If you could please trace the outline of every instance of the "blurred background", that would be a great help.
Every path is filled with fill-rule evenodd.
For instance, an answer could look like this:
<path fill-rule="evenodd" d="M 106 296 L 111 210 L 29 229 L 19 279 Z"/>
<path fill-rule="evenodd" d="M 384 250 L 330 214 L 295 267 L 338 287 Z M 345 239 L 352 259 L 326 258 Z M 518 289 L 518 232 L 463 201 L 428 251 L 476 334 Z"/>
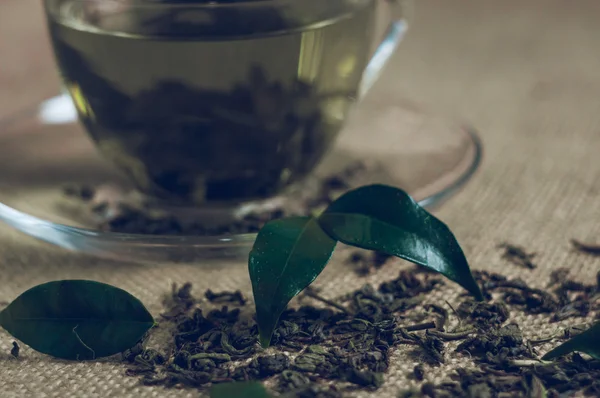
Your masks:
<path fill-rule="evenodd" d="M 552 95 L 572 95 L 576 92 L 591 92 L 600 88 L 598 51 L 600 2 L 593 0 L 580 0 L 573 2 L 562 0 L 452 0 L 416 0 L 414 23 L 386 75 L 378 84 L 377 91 L 393 93 L 402 92 L 404 96 L 459 115 L 473 121 L 481 128 L 484 136 L 490 137 L 490 117 L 501 121 L 506 113 L 515 112 L 520 99 L 538 99 Z M 37 101 L 55 94 L 60 87 L 47 37 L 42 2 L 37 0 L 1 0 L 0 5 L 0 117 L 5 116 Z"/>
<path fill-rule="evenodd" d="M 483 118 L 482 114 L 472 115 L 470 99 L 494 92 L 493 101 L 485 108 L 499 112 L 507 111 L 502 106 L 529 91 L 539 96 L 551 90 L 550 86 L 562 79 L 561 87 L 577 89 L 576 85 L 588 76 L 596 74 L 597 52 L 588 43 L 600 40 L 600 30 L 597 22 L 600 15 L 600 2 L 593 0 L 579 0 L 575 2 L 560 0 L 452 0 L 416 0 L 415 21 L 393 64 L 388 71 L 389 78 L 379 82 L 378 89 L 391 91 L 402 90 L 408 98 L 435 104 L 468 117 Z M 0 117 L 8 114 L 57 92 L 59 84 L 47 38 L 42 2 L 37 0 L 1 0 L 0 5 Z M 515 84 L 521 82 L 521 92 L 508 92 L 507 79 Z M 579 88 L 586 89 L 587 84 L 579 84 Z"/>

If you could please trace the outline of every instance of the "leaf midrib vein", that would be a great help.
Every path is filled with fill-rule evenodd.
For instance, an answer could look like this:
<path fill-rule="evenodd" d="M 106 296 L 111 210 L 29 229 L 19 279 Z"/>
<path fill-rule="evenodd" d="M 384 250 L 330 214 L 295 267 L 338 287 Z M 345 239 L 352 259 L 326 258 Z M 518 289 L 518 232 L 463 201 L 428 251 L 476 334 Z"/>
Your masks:
<path fill-rule="evenodd" d="M 75 321 L 80 322 L 84 321 L 91 322 L 98 322 L 102 321 L 109 322 L 132 323 L 151 323 L 151 321 L 131 320 L 122 319 L 118 318 L 56 318 L 34 317 L 27 318 L 17 317 L 10 318 L 15 321 L 49 321 L 60 322 Z"/>
<path fill-rule="evenodd" d="M 328 215 L 336 217 L 340 217 L 355 216 L 373 219 L 378 222 L 383 224 L 387 224 L 393 227 L 401 230 L 407 233 L 417 237 L 427 242 L 431 250 L 436 253 L 439 257 L 445 258 L 445 256 L 431 244 L 431 240 L 429 237 L 425 237 L 418 233 L 409 231 L 408 229 L 402 228 L 388 222 L 382 220 L 376 217 L 372 217 L 361 213 L 353 212 L 331 212 L 329 213 L 323 213 L 323 215 Z M 412 256 L 404 255 L 403 257 L 407 260 L 420 265 L 421 262 L 413 257 Z"/>
<path fill-rule="evenodd" d="M 279 275 L 277 284 L 273 294 L 271 298 L 277 297 L 277 293 L 278 293 L 280 288 L 282 276 L 288 268 L 290 260 L 300 240 L 300 238 L 306 230 L 309 224 L 314 221 L 310 218 L 305 224 L 302 229 L 290 251 L 286 259 L 284 267 Z M 270 301 L 273 303 L 273 300 Z"/>

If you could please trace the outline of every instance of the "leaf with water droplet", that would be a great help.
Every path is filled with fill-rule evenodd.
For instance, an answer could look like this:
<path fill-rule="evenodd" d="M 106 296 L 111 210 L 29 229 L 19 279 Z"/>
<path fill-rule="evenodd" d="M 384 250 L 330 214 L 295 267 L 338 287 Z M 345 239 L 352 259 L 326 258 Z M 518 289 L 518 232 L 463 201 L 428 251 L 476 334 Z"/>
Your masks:
<path fill-rule="evenodd" d="M 261 344 L 266 348 L 270 343 L 271 337 L 280 316 L 287 306 L 290 300 L 311 284 L 322 271 L 330 259 L 336 245 L 336 241 L 329 237 L 319 226 L 315 219 L 308 217 L 292 217 L 272 221 L 264 225 L 258 234 L 252 250 L 249 256 L 249 271 L 254 297 Z"/>
<path fill-rule="evenodd" d="M 10 334 L 35 350 L 58 358 L 74 360 L 88 360 L 118 354 L 134 346 L 154 324 L 154 319 L 140 301 L 124 290 L 102 283 L 84 280 L 65 280 L 46 283 L 34 287 L 21 294 L 0 313 L 0 325 Z"/>
<path fill-rule="evenodd" d="M 576 351 L 585 353 L 600 361 L 600 321 L 590 328 L 573 337 L 555 348 L 543 356 L 542 360 L 550 360 Z"/>
<path fill-rule="evenodd" d="M 406 192 L 393 187 L 382 185 L 369 185 L 347 192 L 332 203 L 318 218 L 319 224 L 332 238 L 349 245 L 365 249 L 378 251 L 405 259 L 438 272 L 462 286 L 479 300 L 483 300 L 482 293 L 472 275 L 466 258 L 454 235 L 445 224 L 422 208 Z"/>

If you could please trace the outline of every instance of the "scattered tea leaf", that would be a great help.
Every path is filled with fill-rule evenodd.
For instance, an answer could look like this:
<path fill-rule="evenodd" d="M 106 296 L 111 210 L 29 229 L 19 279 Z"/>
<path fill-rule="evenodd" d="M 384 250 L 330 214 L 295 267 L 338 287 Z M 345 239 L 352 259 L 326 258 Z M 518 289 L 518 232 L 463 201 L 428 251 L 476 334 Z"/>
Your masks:
<path fill-rule="evenodd" d="M 319 224 L 332 238 L 349 245 L 393 255 L 434 270 L 440 273 L 461 285 L 479 300 L 483 300 L 482 294 L 470 271 L 468 263 L 455 237 L 446 225 L 418 205 L 408 194 L 397 188 L 381 185 L 369 185 L 346 193 L 331 204 L 321 215 L 318 220 Z"/>
<path fill-rule="evenodd" d="M 20 351 L 20 347 L 16 341 L 13 341 L 12 344 L 13 346 L 10 352 L 10 353 L 14 358 L 18 358 L 19 356 Z"/>
<path fill-rule="evenodd" d="M 271 221 L 262 228 L 257 237 L 249 257 L 249 270 L 255 302 L 261 344 L 266 348 L 270 343 L 271 337 L 280 315 L 285 309 L 290 300 L 311 284 L 322 271 L 328 262 L 336 246 L 336 242 L 325 233 L 314 219 L 306 217 L 294 217 Z"/>
<path fill-rule="evenodd" d="M 413 370 L 413 375 L 416 381 L 423 381 L 424 379 L 425 373 L 425 369 L 422 363 L 416 365 Z"/>
<path fill-rule="evenodd" d="M 538 267 L 533 261 L 537 254 L 535 253 L 528 253 L 523 247 L 515 245 L 508 243 L 501 243 L 498 247 L 504 250 L 502 257 L 506 260 L 518 266 L 530 269 L 534 269 Z"/>
<path fill-rule="evenodd" d="M 261 383 L 257 382 L 233 382 L 231 383 L 221 384 L 213 386 L 210 391 L 210 398 L 272 398 L 272 395 L 269 394 Z"/>
<path fill-rule="evenodd" d="M 600 321 L 587 330 L 575 336 L 569 340 L 555 348 L 543 356 L 541 360 L 548 360 L 577 351 L 585 353 L 596 359 L 600 359 Z"/>
<path fill-rule="evenodd" d="M 134 346 L 154 324 L 154 320 L 140 301 L 122 289 L 98 282 L 82 280 L 63 280 L 50 282 L 33 287 L 22 294 L 0 313 L 0 325 L 10 334 L 35 350 L 58 358 L 76 360 L 92 359 L 114 355 Z"/>
<path fill-rule="evenodd" d="M 600 245 L 596 245 L 584 243 L 574 239 L 573 240 L 572 238 L 571 243 L 576 250 L 580 252 L 598 256 L 599 254 L 600 256 Z"/>
<path fill-rule="evenodd" d="M 235 292 L 226 292 L 228 291 L 216 293 L 209 289 L 208 289 L 205 294 L 206 299 L 212 303 L 230 303 L 230 304 L 243 306 L 246 302 L 245 298 L 240 290 L 236 290 Z"/>

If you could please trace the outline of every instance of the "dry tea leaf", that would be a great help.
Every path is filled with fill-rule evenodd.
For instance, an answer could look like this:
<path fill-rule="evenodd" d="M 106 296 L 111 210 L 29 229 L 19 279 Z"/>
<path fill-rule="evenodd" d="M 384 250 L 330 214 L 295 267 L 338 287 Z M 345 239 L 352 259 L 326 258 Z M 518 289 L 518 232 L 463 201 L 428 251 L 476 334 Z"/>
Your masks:
<path fill-rule="evenodd" d="M 337 244 L 322 230 L 314 219 L 307 217 L 293 217 L 269 222 L 260 230 L 249 257 L 249 271 L 255 302 L 261 344 L 266 348 L 270 343 L 271 337 L 281 314 L 285 309 L 290 300 L 311 284 L 322 271 L 328 262 Z"/>
<path fill-rule="evenodd" d="M 575 239 L 572 239 L 571 242 L 572 246 L 578 251 L 584 253 L 597 256 L 600 255 L 600 245 L 589 244 L 581 242 Z"/>
<path fill-rule="evenodd" d="M 234 382 L 231 383 L 216 385 L 210 389 L 210 398 L 272 398 L 272 395 L 269 394 L 261 383 L 257 382 Z"/>
<path fill-rule="evenodd" d="M 122 352 L 134 346 L 154 324 L 154 319 L 140 301 L 122 289 L 98 282 L 82 280 L 64 280 L 51 282 L 33 287 L 22 294 L 0 313 L 0 325 L 10 334 L 35 350 L 58 358 L 74 360 L 86 360 L 109 356 Z"/>
<path fill-rule="evenodd" d="M 408 194 L 397 188 L 381 185 L 369 185 L 346 193 L 332 203 L 318 219 L 320 226 L 333 238 L 348 245 L 396 256 L 431 269 L 440 273 L 462 286 L 479 300 L 483 300 L 482 293 L 471 273 L 467 260 L 455 237 L 447 226 L 417 204 Z"/>
<path fill-rule="evenodd" d="M 532 398 L 547 398 L 547 392 L 541 380 L 533 374 L 530 374 L 525 376 L 526 382 L 526 386 L 527 392 L 526 390 L 527 397 Z"/>

